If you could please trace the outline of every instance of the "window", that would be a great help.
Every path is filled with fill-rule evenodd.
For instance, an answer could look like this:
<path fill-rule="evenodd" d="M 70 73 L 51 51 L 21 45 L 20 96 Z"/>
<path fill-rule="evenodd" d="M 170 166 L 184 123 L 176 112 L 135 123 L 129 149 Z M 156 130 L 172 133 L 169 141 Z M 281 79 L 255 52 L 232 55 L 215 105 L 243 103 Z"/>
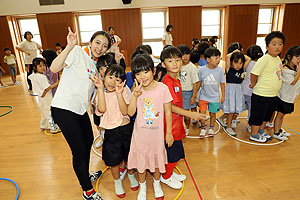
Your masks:
<path fill-rule="evenodd" d="M 33 18 L 29 19 L 18 19 L 18 22 L 22 39 L 23 41 L 24 39 L 24 34 L 26 31 L 30 31 L 33 35 L 32 41 L 34 41 L 41 45 L 41 41 L 37 19 Z"/>
<path fill-rule="evenodd" d="M 89 13 L 91 14 L 82 14 L 78 15 L 78 25 L 80 36 L 80 43 L 83 44 L 87 44 L 90 40 L 91 36 L 97 31 L 99 31 L 103 30 L 102 27 L 101 15 L 99 14 L 93 14 Z"/>
<path fill-rule="evenodd" d="M 142 12 L 142 26 L 143 40 L 143 44 L 145 44 L 150 45 L 152 49 L 153 55 L 159 56 L 163 48 L 162 38 L 165 30 L 166 22 L 166 11 L 164 10 L 150 11 L 146 11 L 146 10 Z"/>
<path fill-rule="evenodd" d="M 257 39 L 256 44 L 260 46 L 262 48 L 263 52 L 266 52 L 265 37 L 266 35 L 272 31 L 273 18 L 274 14 L 274 8 L 263 8 L 259 9 L 258 25 L 257 34 Z"/>
<path fill-rule="evenodd" d="M 42 46 L 39 30 L 38 23 L 36 18 L 29 18 L 25 19 L 18 19 L 18 23 L 21 35 L 22 40 L 24 41 L 24 34 L 25 32 L 30 31 L 33 35 L 32 41 L 34 41 L 38 43 L 38 44 Z M 38 50 L 37 52 L 37 56 L 40 57 L 42 57 L 41 56 Z"/>
<path fill-rule="evenodd" d="M 208 38 L 208 39 L 213 36 L 218 36 L 219 39 L 217 43 L 217 47 L 220 48 L 221 32 L 221 19 L 222 15 L 221 10 L 223 9 L 202 9 L 202 38 Z"/>

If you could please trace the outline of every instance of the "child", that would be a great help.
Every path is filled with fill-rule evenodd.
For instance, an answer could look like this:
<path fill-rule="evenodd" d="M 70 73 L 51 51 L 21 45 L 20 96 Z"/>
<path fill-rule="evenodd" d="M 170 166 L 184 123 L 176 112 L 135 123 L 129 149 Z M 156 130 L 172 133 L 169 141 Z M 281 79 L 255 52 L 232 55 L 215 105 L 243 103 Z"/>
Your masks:
<path fill-rule="evenodd" d="M 297 98 L 299 94 L 300 86 L 300 82 L 298 81 L 300 76 L 300 69 L 299 71 L 300 63 L 300 46 L 293 46 L 288 49 L 285 56 L 283 61 L 282 80 L 282 85 L 280 90 L 277 96 L 277 115 L 275 119 L 275 124 L 273 137 L 280 140 L 288 140 L 287 136 L 290 136 L 290 134 L 282 130 L 281 128 L 283 121 L 285 115 L 294 112 L 294 103 Z"/>
<path fill-rule="evenodd" d="M 243 82 L 242 83 L 246 109 L 248 110 L 248 115 L 247 119 L 249 120 L 250 116 L 251 104 L 252 88 L 248 88 L 251 83 L 250 74 L 251 76 L 251 71 L 259 58 L 260 58 L 263 56 L 263 52 L 260 46 L 256 45 L 252 45 L 248 47 L 247 52 L 247 57 L 248 55 L 251 59 L 250 63 L 249 64 L 246 69 L 247 74 Z M 248 125 L 247 124 L 248 132 L 251 133 L 251 127 Z"/>
<path fill-rule="evenodd" d="M 214 126 L 216 118 L 216 114 L 220 109 L 220 102 L 223 103 L 225 95 L 225 83 L 224 72 L 222 68 L 218 66 L 220 62 L 220 56 L 221 54 L 219 50 L 215 48 L 208 48 L 204 55 L 208 63 L 206 66 L 200 68 L 199 75 L 200 85 L 201 83 L 202 87 L 200 94 L 199 106 L 200 113 L 206 113 L 207 107 L 210 115 L 210 127 L 208 131 L 208 136 L 214 136 L 215 134 L 214 130 Z M 202 129 L 200 133 L 200 137 L 203 138 L 205 137 L 206 133 L 205 121 L 201 120 L 201 125 Z M 221 86 L 221 91 L 222 95 L 220 98 L 220 94 L 219 90 Z"/>
<path fill-rule="evenodd" d="M 251 126 L 251 134 L 249 139 L 253 141 L 264 143 L 273 138 L 265 132 L 264 134 L 264 129 L 266 124 L 270 119 L 275 109 L 276 101 L 276 97 L 281 87 L 282 83 L 282 63 L 278 55 L 281 53 L 286 38 L 285 38 L 284 34 L 279 31 L 273 31 L 265 37 L 267 53 L 257 61 L 251 72 L 251 85 L 248 87 L 253 88 L 251 99 L 251 107 L 249 123 Z"/>
<path fill-rule="evenodd" d="M 4 58 L 4 62 L 8 65 L 8 69 L 10 73 L 11 77 L 12 80 L 15 85 L 20 84 L 16 79 L 17 70 L 16 63 L 16 59 L 14 55 L 12 54 L 10 49 L 8 48 L 4 48 L 5 55 Z"/>
<path fill-rule="evenodd" d="M 174 140 L 173 144 L 170 148 L 166 143 L 165 146 L 167 151 L 168 163 L 166 166 L 166 172 L 161 177 L 161 182 L 162 182 L 175 189 L 180 189 L 182 186 L 181 180 L 182 181 L 186 179 L 186 175 L 180 175 L 176 174 L 173 170 L 177 164 L 180 159 L 185 158 L 184 150 L 182 142 L 182 138 L 186 137 L 185 132 L 183 125 L 183 119 L 182 115 L 192 118 L 196 120 L 205 119 L 205 116 L 196 112 L 187 111 L 182 109 L 183 104 L 182 99 L 182 91 L 180 82 L 179 77 L 179 73 L 182 63 L 182 55 L 179 49 L 175 47 L 170 47 L 163 50 L 161 54 L 161 58 L 162 66 L 168 71 L 163 80 L 163 83 L 168 86 L 168 87 L 173 99 L 172 102 L 172 133 Z"/>
<path fill-rule="evenodd" d="M 2 72 L 5 73 L 5 71 L 1 66 L 1 62 L 0 64 L 0 88 L 7 86 L 8 85 L 3 84 L 3 82 L 1 80 Z"/>
<path fill-rule="evenodd" d="M 209 48 L 209 47 L 208 43 L 202 42 L 200 42 L 198 46 L 198 51 L 200 55 L 200 59 L 198 63 L 198 67 L 199 66 L 201 67 L 206 65 L 208 64 L 204 56 L 204 54 L 205 50 Z"/>
<path fill-rule="evenodd" d="M 247 66 L 251 60 L 249 56 L 244 56 L 244 54 L 238 50 L 234 51 L 226 56 L 226 65 L 225 69 L 226 77 L 225 98 L 223 105 L 223 112 L 227 114 L 227 126 L 225 130 L 227 133 L 233 136 L 236 136 L 236 134 L 232 128 L 231 123 L 233 118 L 236 113 L 241 113 L 244 109 L 244 97 L 242 89 L 242 82 L 244 79 L 245 74 L 244 71 Z"/>
<path fill-rule="evenodd" d="M 60 43 L 56 43 L 56 54 L 59 55 L 62 51 L 63 50 L 61 44 Z"/>
<path fill-rule="evenodd" d="M 183 92 L 183 109 L 188 110 L 196 111 L 196 104 L 197 88 L 199 80 L 197 74 L 198 76 L 198 71 L 196 66 L 192 63 L 190 61 L 190 55 L 191 51 L 187 45 L 179 45 L 178 48 L 181 52 L 183 56 L 182 57 L 182 64 L 180 76 L 180 79 Z M 190 118 L 185 116 L 184 120 L 186 125 L 186 134 L 189 135 Z"/>
<path fill-rule="evenodd" d="M 124 88 L 125 84 L 125 72 L 122 67 L 116 64 L 111 64 L 105 72 L 103 80 L 97 77 L 94 81 L 98 93 L 97 96 L 97 108 L 96 113 L 104 115 L 99 126 L 106 129 L 102 152 L 103 159 L 106 165 L 111 167 L 112 175 L 114 179 L 116 195 L 121 198 L 125 197 L 125 194 L 120 177 L 120 165 L 123 161 L 127 161 L 131 139 L 132 131 L 132 124 L 130 123 L 130 119 L 128 115 L 128 105 L 131 97 L 131 93 L 128 87 Z M 138 190 L 138 184 L 133 173 L 133 170 L 129 170 L 128 176 L 132 190 Z"/>
<path fill-rule="evenodd" d="M 54 124 L 50 111 L 50 106 L 52 99 L 52 95 L 51 90 L 58 85 L 58 81 L 54 84 L 50 85 L 48 80 L 45 74 L 46 70 L 46 63 L 44 59 L 40 58 L 34 58 L 32 64 L 34 73 L 32 74 L 28 77 L 32 82 L 33 88 L 33 92 L 38 95 L 39 102 L 38 100 L 38 102 L 41 114 L 41 118 L 40 125 L 41 130 L 50 129 L 51 129 L 51 133 L 56 133 L 60 131 L 56 124 Z"/>
<path fill-rule="evenodd" d="M 137 55 L 134 59 L 131 64 L 132 73 L 135 79 L 136 84 L 128 109 L 129 116 L 133 116 L 137 112 L 136 120 L 135 120 L 131 143 L 128 161 L 128 169 L 138 168 L 140 188 L 138 196 L 138 200 L 146 200 L 146 169 L 149 169 L 153 173 L 154 179 L 153 185 L 155 198 L 163 199 L 164 195 L 160 183 L 160 174 L 166 172 L 165 165 L 167 162 L 167 156 L 164 144 L 164 115 L 166 119 L 166 142 L 170 148 L 173 142 L 172 129 L 172 115 L 171 106 L 172 96 L 171 96 L 167 86 L 154 80 L 155 69 L 153 61 L 149 55 Z"/>
<path fill-rule="evenodd" d="M 163 42 L 163 46 L 169 45 L 173 45 L 173 40 L 171 32 L 173 31 L 173 26 L 169 24 L 168 26 L 167 24 L 166 31 L 163 35 L 162 42 Z"/>
<path fill-rule="evenodd" d="M 116 64 L 116 61 L 113 55 L 108 53 L 107 54 L 100 56 L 97 61 L 96 65 L 97 69 L 101 76 L 102 77 L 104 77 L 106 70 L 110 65 L 115 64 Z M 91 103 L 94 106 L 92 111 L 94 123 L 95 124 L 97 128 L 97 132 L 100 137 L 99 141 L 95 144 L 96 149 L 97 148 L 99 148 L 102 146 L 104 137 L 105 129 L 101 128 L 100 126 L 101 116 L 96 115 L 95 112 L 96 109 L 94 99 L 95 99 L 95 95 L 93 95 Z M 94 94 L 96 94 L 95 92 Z"/>
<path fill-rule="evenodd" d="M 192 46 L 191 51 L 193 50 L 197 50 L 199 43 L 199 42 L 198 38 L 193 38 L 192 42 Z"/>

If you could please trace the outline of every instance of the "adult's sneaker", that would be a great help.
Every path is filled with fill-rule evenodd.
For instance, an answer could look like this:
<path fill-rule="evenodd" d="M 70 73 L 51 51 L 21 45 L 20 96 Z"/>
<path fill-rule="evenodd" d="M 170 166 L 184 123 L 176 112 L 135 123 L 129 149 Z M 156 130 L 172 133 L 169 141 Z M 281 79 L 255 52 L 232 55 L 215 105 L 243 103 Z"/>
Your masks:
<path fill-rule="evenodd" d="M 91 172 L 89 175 L 89 177 L 92 183 L 93 182 L 97 181 L 97 179 L 102 175 L 102 171 L 100 170 L 96 172 Z"/>
<path fill-rule="evenodd" d="M 260 135 L 257 137 L 256 137 L 252 135 L 250 135 L 249 139 L 252 141 L 263 143 L 267 142 L 269 140 L 267 138 L 261 135 Z"/>
<path fill-rule="evenodd" d="M 217 118 L 217 122 L 219 122 L 222 127 L 226 128 L 227 126 L 227 125 L 222 118 L 218 117 L 220 118 Z"/>
<path fill-rule="evenodd" d="M 182 183 L 174 178 L 174 176 L 169 177 L 171 178 L 165 179 L 164 179 L 162 175 L 160 179 L 161 181 L 161 182 L 165 184 L 174 189 L 181 189 L 182 187 Z"/>
<path fill-rule="evenodd" d="M 83 200 L 103 200 L 103 199 L 100 193 L 93 192 L 91 195 L 87 196 L 85 192 L 83 192 Z"/>
<path fill-rule="evenodd" d="M 267 140 L 272 140 L 274 138 L 268 134 L 264 132 L 265 133 L 261 134 L 262 136 L 267 138 Z"/>
<path fill-rule="evenodd" d="M 273 137 L 279 140 L 286 141 L 284 140 L 288 140 L 288 138 L 287 137 L 282 134 L 284 133 L 279 133 L 279 135 L 273 134 Z"/>
<path fill-rule="evenodd" d="M 287 137 L 291 136 L 291 134 L 285 131 L 285 130 L 281 128 L 279 131 L 280 133 L 284 133 L 282 134 Z"/>

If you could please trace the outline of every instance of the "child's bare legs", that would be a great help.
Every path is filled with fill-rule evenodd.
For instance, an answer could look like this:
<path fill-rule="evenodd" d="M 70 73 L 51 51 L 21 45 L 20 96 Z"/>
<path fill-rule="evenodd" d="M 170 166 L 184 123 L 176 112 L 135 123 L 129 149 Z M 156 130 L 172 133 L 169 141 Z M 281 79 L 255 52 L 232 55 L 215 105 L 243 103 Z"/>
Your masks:
<path fill-rule="evenodd" d="M 230 128 L 231 128 L 232 124 L 232 121 L 235 116 L 235 113 L 229 113 L 227 117 L 227 127 Z"/>
<path fill-rule="evenodd" d="M 113 178 L 116 180 L 120 179 L 120 165 L 116 165 L 116 166 L 111 167 L 111 170 Z"/>
<path fill-rule="evenodd" d="M 214 127 L 216 118 L 216 113 L 209 112 L 210 116 L 210 127 Z"/>
<path fill-rule="evenodd" d="M 274 132 L 277 133 L 278 133 L 281 128 L 285 114 L 281 113 L 282 112 L 277 112 L 277 115 L 274 122 Z"/>
<path fill-rule="evenodd" d="M 205 127 L 205 122 L 207 121 L 203 120 L 200 120 L 201 126 L 201 127 Z M 202 114 L 206 114 L 206 110 L 202 111 L 199 112 Z"/>
<path fill-rule="evenodd" d="M 0 78 L 0 85 L 3 86 L 4 86 L 3 82 L 1 80 L 1 75 Z"/>
<path fill-rule="evenodd" d="M 186 123 L 186 128 L 189 129 L 190 123 L 190 118 L 185 116 L 184 119 L 185 125 Z"/>
<path fill-rule="evenodd" d="M 140 183 L 144 183 L 146 180 L 146 171 L 145 171 L 142 173 L 139 172 L 138 174 L 138 178 Z"/>

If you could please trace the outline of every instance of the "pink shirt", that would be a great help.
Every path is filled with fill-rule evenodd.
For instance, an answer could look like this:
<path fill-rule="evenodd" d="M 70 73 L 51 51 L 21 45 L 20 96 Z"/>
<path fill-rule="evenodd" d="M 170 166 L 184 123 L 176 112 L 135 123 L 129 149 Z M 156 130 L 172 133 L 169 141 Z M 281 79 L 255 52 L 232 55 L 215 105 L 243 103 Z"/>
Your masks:
<path fill-rule="evenodd" d="M 114 92 L 105 92 L 106 109 L 106 113 L 100 113 L 97 108 L 95 111 L 96 115 L 100 116 L 103 115 L 103 116 L 100 123 L 100 127 L 102 127 L 106 129 L 113 129 L 120 126 L 122 124 L 123 118 L 125 118 L 130 119 L 128 115 L 125 116 L 121 113 L 116 93 Z M 126 86 L 122 94 L 126 104 L 129 104 L 131 97 L 131 93 L 128 87 Z M 98 105 L 98 94 L 96 100 L 96 105 Z"/>

